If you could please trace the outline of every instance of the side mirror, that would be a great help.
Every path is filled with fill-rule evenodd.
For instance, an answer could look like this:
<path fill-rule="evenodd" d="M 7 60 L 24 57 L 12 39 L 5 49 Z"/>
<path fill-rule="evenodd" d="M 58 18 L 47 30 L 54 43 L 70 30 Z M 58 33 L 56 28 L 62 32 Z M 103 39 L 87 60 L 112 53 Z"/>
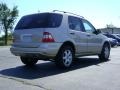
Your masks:
<path fill-rule="evenodd" d="M 100 34 L 101 32 L 101 30 L 99 29 L 96 30 L 92 33 L 96 34 Z"/>

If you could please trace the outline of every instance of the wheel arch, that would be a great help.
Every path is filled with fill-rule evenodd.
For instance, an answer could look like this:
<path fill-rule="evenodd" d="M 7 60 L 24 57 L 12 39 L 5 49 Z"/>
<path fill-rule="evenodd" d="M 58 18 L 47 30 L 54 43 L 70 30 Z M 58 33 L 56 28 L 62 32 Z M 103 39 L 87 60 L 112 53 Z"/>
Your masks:
<path fill-rule="evenodd" d="M 103 46 L 107 44 L 109 47 L 110 50 L 111 48 L 111 46 L 109 42 L 107 41 L 105 41 L 103 45 Z"/>
<path fill-rule="evenodd" d="M 104 61 L 109 60 L 110 51 L 111 47 L 110 43 L 107 41 L 105 42 L 104 43 L 102 47 L 101 53 L 98 55 L 100 60 Z M 109 49 L 109 56 L 108 54 L 106 58 L 106 56 L 104 50 L 105 52 L 105 46 L 107 45 Z"/>
<path fill-rule="evenodd" d="M 102 51 L 105 44 L 106 46 L 106 43 L 109 47 L 109 49 L 111 49 L 111 45 L 110 45 L 109 41 L 105 41 L 102 46 L 101 49 L 100 54 Z"/>
<path fill-rule="evenodd" d="M 74 55 L 75 51 L 75 47 L 73 43 L 69 41 L 67 41 L 63 43 L 59 49 L 57 54 L 55 58 L 56 65 L 63 68 L 67 68 L 71 66 L 74 58 L 75 53 Z M 71 49 L 70 48 L 72 49 L 72 54 L 73 52 L 72 56 L 73 54 L 72 60 L 68 66 L 66 65 L 65 64 L 63 58 L 62 59 L 63 53 L 65 51 L 62 51 L 66 49 L 67 48 Z M 68 62 L 68 61 L 67 60 L 67 62 Z"/>
<path fill-rule="evenodd" d="M 71 46 L 75 54 L 76 51 L 75 46 L 71 41 L 67 41 L 65 42 L 61 45 L 61 46 L 58 51 L 59 52 L 61 48 L 68 45 L 69 46 Z"/>

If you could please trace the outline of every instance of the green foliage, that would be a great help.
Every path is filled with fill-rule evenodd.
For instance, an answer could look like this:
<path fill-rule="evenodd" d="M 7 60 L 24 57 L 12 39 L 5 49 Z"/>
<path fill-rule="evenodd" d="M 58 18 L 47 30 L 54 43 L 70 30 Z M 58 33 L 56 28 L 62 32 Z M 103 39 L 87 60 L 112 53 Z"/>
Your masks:
<path fill-rule="evenodd" d="M 8 40 L 8 44 L 7 45 L 13 44 L 12 43 L 12 34 L 10 32 L 8 35 L 7 42 Z M 0 36 L 0 46 L 4 46 L 5 45 L 4 40 L 5 40 L 5 36 L 4 34 L 1 38 Z"/>
<path fill-rule="evenodd" d="M 14 25 L 16 18 L 17 20 L 18 14 L 17 6 L 14 6 L 13 9 L 9 9 L 5 3 L 1 3 L 0 6 L 0 21 L 3 26 L 5 34 L 5 44 L 7 44 L 8 32 L 8 31 L 13 29 L 13 25 Z"/>
<path fill-rule="evenodd" d="M 10 40 L 12 39 L 12 35 L 13 34 L 9 33 L 7 39 Z M 0 40 L 3 40 L 4 42 L 5 36 L 4 34 L 1 38 L 0 36 Z"/>

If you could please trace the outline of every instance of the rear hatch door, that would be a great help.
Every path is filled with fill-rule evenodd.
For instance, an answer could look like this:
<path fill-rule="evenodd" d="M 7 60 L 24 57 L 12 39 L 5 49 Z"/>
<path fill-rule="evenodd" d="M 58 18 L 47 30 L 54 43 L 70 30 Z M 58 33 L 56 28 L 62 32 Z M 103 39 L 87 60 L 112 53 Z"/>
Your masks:
<path fill-rule="evenodd" d="M 14 33 L 14 45 L 16 45 L 18 47 L 24 47 L 33 48 L 31 47 L 35 48 L 40 46 L 38 45 L 40 45 L 42 41 L 43 33 L 45 30 L 46 29 L 40 28 L 38 29 L 36 29 L 32 30 L 34 29 L 22 30 L 16 30 Z"/>

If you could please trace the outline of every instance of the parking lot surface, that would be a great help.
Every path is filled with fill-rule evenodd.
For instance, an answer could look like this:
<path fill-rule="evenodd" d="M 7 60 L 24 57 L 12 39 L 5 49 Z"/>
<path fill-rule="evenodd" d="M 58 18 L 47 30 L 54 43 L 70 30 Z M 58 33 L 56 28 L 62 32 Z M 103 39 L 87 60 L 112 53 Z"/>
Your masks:
<path fill-rule="evenodd" d="M 110 60 L 105 62 L 101 62 L 98 58 L 97 56 L 93 56 L 83 57 L 79 58 L 70 69 L 67 70 L 59 69 L 55 66 L 54 62 L 45 61 L 41 61 L 41 59 L 36 65 L 32 67 L 28 67 L 22 64 L 19 58 L 19 57 L 14 56 L 10 53 L 9 48 L 11 47 L 0 47 L 0 90 L 44 90 L 120 90 L 120 56 L 119 51 L 120 53 L 120 47 L 118 47 L 112 48 L 110 58 Z"/>

